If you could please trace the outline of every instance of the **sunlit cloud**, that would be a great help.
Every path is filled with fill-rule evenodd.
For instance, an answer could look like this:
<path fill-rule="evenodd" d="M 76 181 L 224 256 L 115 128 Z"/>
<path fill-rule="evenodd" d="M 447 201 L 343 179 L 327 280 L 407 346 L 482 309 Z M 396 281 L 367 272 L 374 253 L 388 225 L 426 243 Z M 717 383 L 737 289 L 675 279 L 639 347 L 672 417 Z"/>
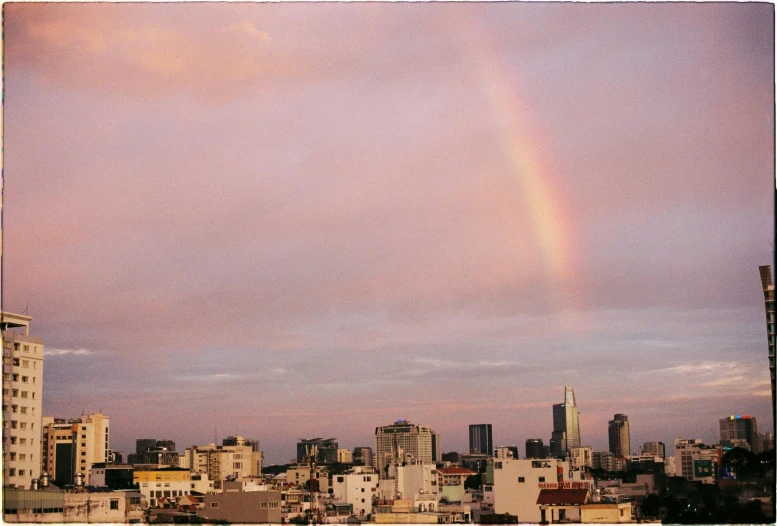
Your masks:
<path fill-rule="evenodd" d="M 86 349 L 68 349 L 46 348 L 45 351 L 45 357 L 63 356 L 67 355 L 78 356 L 91 355 L 93 351 Z"/>

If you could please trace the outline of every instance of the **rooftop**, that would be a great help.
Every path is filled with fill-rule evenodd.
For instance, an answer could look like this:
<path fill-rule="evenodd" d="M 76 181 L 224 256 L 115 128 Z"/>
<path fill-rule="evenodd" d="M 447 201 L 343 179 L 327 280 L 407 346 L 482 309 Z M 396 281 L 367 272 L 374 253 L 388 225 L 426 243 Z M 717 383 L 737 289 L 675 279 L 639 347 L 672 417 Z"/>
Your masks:
<path fill-rule="evenodd" d="M 542 489 L 537 500 L 537 504 L 542 505 L 580 505 L 585 503 L 588 493 L 588 489 Z"/>

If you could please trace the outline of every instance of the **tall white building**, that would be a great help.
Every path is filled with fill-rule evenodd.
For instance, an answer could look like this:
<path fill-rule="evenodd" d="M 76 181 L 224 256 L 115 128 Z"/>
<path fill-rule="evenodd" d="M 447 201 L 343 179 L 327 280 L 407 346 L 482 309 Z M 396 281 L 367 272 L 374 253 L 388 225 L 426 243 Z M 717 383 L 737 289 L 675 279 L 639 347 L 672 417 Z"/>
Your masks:
<path fill-rule="evenodd" d="M 19 314 L 0 312 L 0 329 L 2 333 L 3 363 L 3 455 L 4 485 L 21 488 L 29 487 L 32 481 L 40 476 L 41 452 L 40 438 L 41 433 L 44 343 L 43 339 L 29 335 L 29 324 L 32 317 Z"/>
<path fill-rule="evenodd" d="M 412 460 L 422 463 L 428 463 L 433 462 L 433 430 L 427 426 L 411 424 L 408 420 L 398 420 L 392 425 L 377 427 L 375 431 L 376 446 L 373 464 L 381 478 L 386 478 L 386 467 L 395 461 L 400 465 Z"/>
<path fill-rule="evenodd" d="M 55 419 L 51 417 L 44 417 L 45 423 L 42 435 L 42 466 L 59 485 L 74 483 L 76 473 L 84 473 L 86 484 L 90 484 L 90 472 L 93 464 L 112 461 L 110 447 L 110 417 L 97 413 L 89 415 L 85 415 L 78 419 Z"/>

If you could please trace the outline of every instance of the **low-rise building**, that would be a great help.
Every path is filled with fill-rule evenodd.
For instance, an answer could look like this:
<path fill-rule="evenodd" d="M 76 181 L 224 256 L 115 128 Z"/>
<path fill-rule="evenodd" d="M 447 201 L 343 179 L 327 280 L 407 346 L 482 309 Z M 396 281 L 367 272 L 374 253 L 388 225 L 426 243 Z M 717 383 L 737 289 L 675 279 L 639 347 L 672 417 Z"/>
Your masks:
<path fill-rule="evenodd" d="M 450 503 L 464 501 L 465 491 L 464 483 L 469 476 L 478 474 L 471 470 L 460 467 L 450 467 L 446 468 L 436 468 L 437 478 L 437 491 L 440 499 L 444 499 Z"/>
<path fill-rule="evenodd" d="M 590 490 L 591 482 L 583 480 L 582 472 L 570 471 L 568 462 L 559 459 L 525 460 L 492 460 L 493 465 L 494 481 L 493 485 L 494 513 L 499 514 L 507 513 L 518 517 L 519 522 L 527 522 L 538 523 L 541 519 L 540 508 L 536 503 L 542 489 L 583 489 Z"/>
<path fill-rule="evenodd" d="M 224 482 L 224 492 L 205 495 L 203 502 L 203 508 L 197 510 L 197 515 L 201 518 L 208 521 L 222 521 L 233 523 L 253 524 L 258 523 L 281 523 L 281 492 L 273 490 L 267 491 L 241 491 L 239 487 L 233 488 L 230 482 Z"/>
<path fill-rule="evenodd" d="M 150 507 L 155 507 L 160 505 L 160 498 L 165 500 L 161 502 L 170 502 L 175 503 L 182 496 L 190 494 L 191 490 L 191 474 L 188 470 L 181 468 L 168 468 L 150 469 L 136 469 L 133 476 L 139 492 L 147 499 Z"/>
<path fill-rule="evenodd" d="M 719 446 L 706 446 L 701 439 L 675 439 L 675 449 L 677 474 L 690 481 L 696 481 L 709 484 L 714 484 L 717 479 L 718 470 L 722 456 L 722 448 Z"/>
<path fill-rule="evenodd" d="M 335 502 L 342 503 L 347 503 L 353 505 L 353 513 L 362 518 L 372 515 L 372 504 L 373 496 L 377 495 L 378 480 L 379 480 L 377 473 L 348 473 L 350 474 L 336 475 L 332 476 L 332 486 Z"/>

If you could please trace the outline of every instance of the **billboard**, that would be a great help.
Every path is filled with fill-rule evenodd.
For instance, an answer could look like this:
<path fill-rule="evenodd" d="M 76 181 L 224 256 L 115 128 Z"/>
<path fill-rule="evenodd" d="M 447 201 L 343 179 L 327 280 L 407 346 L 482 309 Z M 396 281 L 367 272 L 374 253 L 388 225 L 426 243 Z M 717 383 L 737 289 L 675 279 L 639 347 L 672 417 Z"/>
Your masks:
<path fill-rule="evenodd" d="M 714 476 L 713 465 L 712 460 L 694 460 L 694 478 L 702 478 Z"/>

